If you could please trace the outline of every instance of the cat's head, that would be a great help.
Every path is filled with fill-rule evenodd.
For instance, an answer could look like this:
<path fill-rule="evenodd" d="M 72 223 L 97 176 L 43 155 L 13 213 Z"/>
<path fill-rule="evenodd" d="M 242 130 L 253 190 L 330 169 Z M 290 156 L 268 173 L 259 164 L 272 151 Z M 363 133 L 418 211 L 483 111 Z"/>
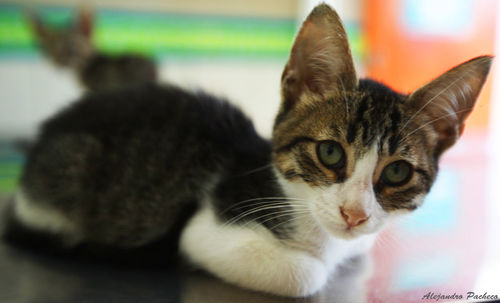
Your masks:
<path fill-rule="evenodd" d="M 289 59 L 282 76 L 282 103 L 273 129 L 273 160 L 279 178 L 287 195 L 307 201 L 306 206 L 316 221 L 333 235 L 347 239 L 379 231 L 384 224 L 392 218 L 411 211 L 420 206 L 436 177 L 439 159 L 443 152 L 454 144 L 464 130 L 464 121 L 471 111 L 488 73 L 492 60 L 490 56 L 479 57 L 457 66 L 409 95 L 399 94 L 381 84 L 368 80 L 359 80 L 356 74 L 346 34 L 338 15 L 328 6 L 324 4 L 316 7 L 304 22 L 295 40 Z"/>
<path fill-rule="evenodd" d="M 93 46 L 91 41 L 92 21 L 91 13 L 85 9 L 78 10 L 77 19 L 64 27 L 56 27 L 47 25 L 35 12 L 29 11 L 27 17 L 36 39 L 45 55 L 57 65 L 65 67 L 77 67 L 85 61 L 93 52 Z"/>

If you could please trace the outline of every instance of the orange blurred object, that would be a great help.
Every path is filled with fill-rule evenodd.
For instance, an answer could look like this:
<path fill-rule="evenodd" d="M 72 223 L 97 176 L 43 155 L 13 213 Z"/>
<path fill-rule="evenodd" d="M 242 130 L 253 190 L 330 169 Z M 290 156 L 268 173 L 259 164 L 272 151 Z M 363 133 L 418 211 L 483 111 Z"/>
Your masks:
<path fill-rule="evenodd" d="M 412 91 L 451 68 L 474 57 L 494 53 L 494 43 L 496 20 L 497 0 L 481 0 L 441 1 L 377 0 L 365 0 L 364 22 L 365 35 L 367 43 L 367 53 L 366 68 L 367 76 L 391 85 L 393 89 L 405 93 Z M 477 106 L 467 123 L 469 128 L 486 130 L 488 124 L 491 92 L 491 84 L 489 80 L 482 93 Z M 439 33 L 440 28 L 432 29 L 418 29 L 419 23 L 415 24 L 415 18 L 423 18 L 428 13 L 432 22 L 433 15 L 439 8 L 438 25 L 444 22 L 456 23 L 457 31 L 445 33 Z M 415 7 L 419 8 L 426 5 L 430 7 L 423 8 L 420 16 L 415 16 Z M 425 19 L 421 24 L 428 25 Z M 445 8 L 444 3 L 451 5 Z M 412 10 L 407 8 L 413 4 Z M 456 21 L 452 18 L 462 18 Z M 433 34 L 433 30 L 439 34 Z"/>

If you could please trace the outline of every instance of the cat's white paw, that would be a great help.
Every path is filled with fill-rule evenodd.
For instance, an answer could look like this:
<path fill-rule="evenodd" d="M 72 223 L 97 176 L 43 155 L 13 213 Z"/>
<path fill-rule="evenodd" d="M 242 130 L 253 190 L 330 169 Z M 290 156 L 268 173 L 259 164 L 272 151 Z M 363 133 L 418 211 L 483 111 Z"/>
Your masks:
<path fill-rule="evenodd" d="M 181 251 L 194 264 L 230 283 L 249 289 L 290 297 L 302 297 L 314 294 L 325 285 L 328 275 L 328 267 L 320 260 L 303 251 L 292 249 L 282 245 L 268 230 L 261 226 L 246 227 L 221 225 L 216 219 L 212 209 L 208 207 L 199 211 L 188 223 L 182 234 L 180 244 Z"/>
<path fill-rule="evenodd" d="M 312 295 L 319 291 L 326 284 L 328 277 L 328 270 L 324 263 L 318 259 L 303 252 L 276 249 L 272 250 L 263 243 L 248 242 L 246 246 L 233 250 L 233 256 L 237 258 L 233 264 L 228 264 L 224 271 L 221 266 L 209 268 L 213 273 L 226 281 L 248 289 L 270 293 L 282 296 L 293 297 L 304 297 Z"/>
<path fill-rule="evenodd" d="M 284 276 L 283 284 L 278 282 L 281 282 L 277 279 L 275 285 L 270 285 L 271 287 L 266 291 L 280 295 L 292 297 L 304 297 L 312 295 L 316 293 L 324 287 L 328 279 L 328 272 L 326 267 L 322 262 L 315 258 L 307 255 L 303 255 L 292 259 L 289 261 L 297 263 L 292 265 L 289 272 L 283 272 Z"/>

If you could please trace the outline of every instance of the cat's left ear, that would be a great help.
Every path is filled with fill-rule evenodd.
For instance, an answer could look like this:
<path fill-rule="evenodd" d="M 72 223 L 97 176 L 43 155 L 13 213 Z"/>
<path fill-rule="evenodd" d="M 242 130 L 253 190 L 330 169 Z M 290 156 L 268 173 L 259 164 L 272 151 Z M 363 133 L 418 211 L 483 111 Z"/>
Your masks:
<path fill-rule="evenodd" d="M 304 92 L 308 91 L 313 93 L 322 94 L 329 90 L 335 89 L 340 90 L 352 90 L 356 88 L 358 82 L 348 41 L 347 34 L 337 13 L 326 4 L 317 5 L 303 23 L 292 48 L 289 60 L 283 72 L 281 81 L 283 102 L 282 106 L 285 111 L 293 107 L 299 100 Z"/>
<path fill-rule="evenodd" d="M 489 56 L 481 56 L 466 62 L 450 70 L 431 82 L 425 85 L 410 95 L 408 102 L 415 116 L 420 116 L 425 115 L 423 122 L 431 125 L 438 134 L 437 140 L 436 151 L 438 155 L 453 145 L 462 133 L 465 125 L 464 122 L 471 112 L 478 96 L 489 72 L 493 57 Z"/>
<path fill-rule="evenodd" d="M 40 39 L 46 37 L 48 33 L 48 31 L 37 12 L 34 9 L 30 8 L 25 11 L 25 13 L 26 17 L 29 24 L 32 29 L 34 34 L 35 34 L 37 39 Z"/>

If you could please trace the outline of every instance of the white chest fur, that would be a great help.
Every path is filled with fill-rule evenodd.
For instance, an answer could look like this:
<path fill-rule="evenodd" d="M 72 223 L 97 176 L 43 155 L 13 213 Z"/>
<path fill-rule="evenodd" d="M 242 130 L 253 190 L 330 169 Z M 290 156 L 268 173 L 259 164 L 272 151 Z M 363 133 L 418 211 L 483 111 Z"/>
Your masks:
<path fill-rule="evenodd" d="M 285 241 L 286 246 L 302 250 L 319 259 L 324 263 L 329 272 L 335 269 L 335 267 L 348 258 L 367 253 L 372 246 L 376 238 L 376 234 L 367 235 L 348 240 L 334 237 L 316 223 L 312 217 L 303 217 L 303 219 L 297 221 L 296 232 L 292 240 Z"/>
<path fill-rule="evenodd" d="M 207 203 L 188 223 L 181 236 L 180 247 L 182 252 L 190 261 L 226 281 L 247 288 L 281 295 L 299 297 L 313 294 L 324 286 L 331 271 L 344 259 L 366 251 L 372 241 L 372 237 L 359 239 L 350 241 L 333 239 L 320 229 L 305 229 L 303 234 L 298 233 L 296 239 L 289 241 L 283 241 L 276 238 L 269 230 L 257 224 L 244 226 L 226 225 L 218 221 L 212 208 Z"/>

